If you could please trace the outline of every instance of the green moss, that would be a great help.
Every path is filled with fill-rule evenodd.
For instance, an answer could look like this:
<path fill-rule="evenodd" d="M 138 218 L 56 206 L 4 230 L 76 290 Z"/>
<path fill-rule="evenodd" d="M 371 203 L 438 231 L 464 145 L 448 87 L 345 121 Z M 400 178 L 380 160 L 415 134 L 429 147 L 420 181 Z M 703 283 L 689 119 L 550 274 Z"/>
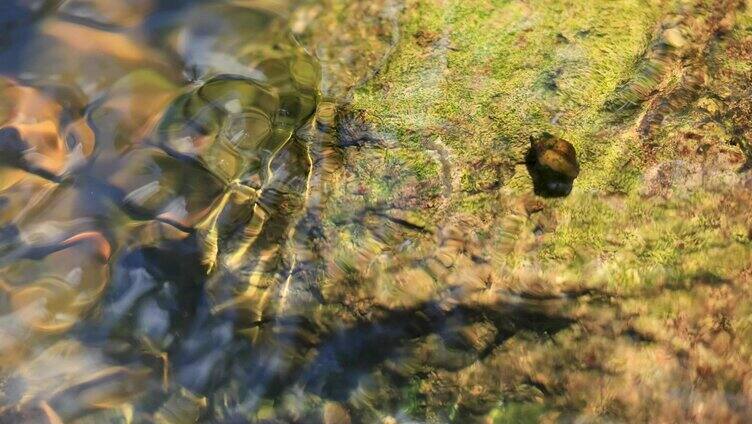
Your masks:
<path fill-rule="evenodd" d="M 546 411 L 546 406 L 541 404 L 521 403 L 509 403 L 492 411 L 489 416 L 494 424 L 530 424 L 539 422 L 541 417 Z"/>
<path fill-rule="evenodd" d="M 383 167 L 362 170 L 366 187 L 373 187 L 384 202 L 402 192 L 401 187 L 425 184 L 422 201 L 409 205 L 441 229 L 455 225 L 480 246 L 464 246 L 478 263 L 490 264 L 492 278 L 483 281 L 499 291 L 528 292 L 556 297 L 564 291 L 590 294 L 562 301 L 578 323 L 555 337 L 561 343 L 546 345 L 518 341 L 518 356 L 502 357 L 509 343 L 472 367 L 498 373 L 514 368 L 531 379 L 539 377 L 552 392 L 545 404 L 517 403 L 495 408 L 489 416 L 495 422 L 536 422 L 549 408 L 635 421 L 646 404 L 680 384 L 695 384 L 691 371 L 678 383 L 667 364 L 656 364 L 653 355 L 664 355 L 666 363 L 678 361 L 678 349 L 692 349 L 686 334 L 697 334 L 704 311 L 743 294 L 718 287 L 749 279 L 750 254 L 749 217 L 737 168 L 724 161 L 739 154 L 728 142 L 733 128 L 717 122 L 711 125 L 707 106 L 720 115 L 724 106 L 708 88 L 701 102 L 689 93 L 678 108 L 666 107 L 659 127 L 648 137 L 637 131 L 647 111 L 672 99 L 666 94 L 682 88 L 682 68 L 655 75 L 654 91 L 626 117 L 605 107 L 625 82 L 647 78 L 642 65 L 664 21 L 686 10 L 678 1 L 555 1 L 407 0 L 402 18 L 401 39 L 387 67 L 354 95 L 354 107 L 367 111 L 382 131 L 392 134 L 400 145 L 384 154 Z M 544 199 L 532 195 L 532 183 L 523 161 L 532 134 L 549 131 L 573 143 L 582 169 L 568 198 Z M 415 253 L 445 249 L 440 237 L 410 238 L 409 253 L 396 253 L 384 263 L 435 263 Z M 716 62 L 735 79 L 750 67 L 741 60 L 728 61 L 722 52 L 727 41 L 714 39 L 699 61 Z M 473 265 L 455 261 L 455 275 L 475 275 Z M 738 310 L 731 321 L 743 328 L 752 328 Z M 425 405 L 411 407 L 416 417 L 433 407 L 428 396 Z M 664 374 L 641 374 L 641 365 L 646 363 Z M 446 151 L 439 155 L 429 141 L 440 139 Z M 739 383 L 719 377 L 719 387 L 737 387 Z M 741 40 L 750 35 L 738 29 L 728 39 Z M 368 242 L 352 237 L 352 251 Z M 434 400 L 434 412 L 451 403 Z M 737 21 L 750 27 L 749 11 Z M 701 22 L 710 9 L 693 12 Z M 634 397 L 643 403 L 629 410 Z M 463 413 L 458 400 L 453 413 Z"/>
<path fill-rule="evenodd" d="M 369 111 L 387 132 L 392 133 L 409 145 L 420 145 L 414 134 L 429 137 L 440 136 L 455 155 L 456 169 L 471 169 L 478 157 L 495 157 L 511 173 L 516 172 L 510 165 L 521 160 L 525 153 L 530 135 L 545 130 L 552 131 L 571 141 L 579 152 L 584 171 L 576 186 L 582 190 L 597 188 L 612 191 L 627 191 L 635 185 L 638 169 L 624 160 L 637 154 L 629 139 L 604 132 L 607 122 L 601 107 L 621 80 L 631 72 L 633 64 L 641 54 L 659 17 L 661 7 L 640 1 L 590 2 L 447 1 L 413 0 L 407 2 L 402 22 L 402 38 L 387 67 L 376 79 L 355 93 L 355 106 Z M 472 196 L 478 187 L 463 174 L 461 192 Z M 432 43 L 419 43 L 415 36 L 418 32 L 432 35 Z M 523 167 L 520 177 L 527 178 Z"/>

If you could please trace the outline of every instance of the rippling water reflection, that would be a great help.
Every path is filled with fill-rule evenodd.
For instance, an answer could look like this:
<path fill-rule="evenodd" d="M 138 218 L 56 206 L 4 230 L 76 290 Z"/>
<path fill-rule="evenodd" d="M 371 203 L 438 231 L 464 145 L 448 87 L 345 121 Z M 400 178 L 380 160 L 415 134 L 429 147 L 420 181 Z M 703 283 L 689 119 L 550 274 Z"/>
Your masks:
<path fill-rule="evenodd" d="M 282 349 L 270 342 L 255 350 L 249 333 L 265 319 L 266 287 L 286 272 L 280 261 L 280 247 L 304 204 L 311 164 L 307 145 L 295 134 L 308 128 L 318 102 L 319 66 L 299 47 L 287 30 L 288 2 L 268 0 L 231 1 L 83 0 L 26 2 L 13 0 L 0 6 L 0 123 L 0 287 L 4 293 L 0 300 L 0 422 L 193 422 L 198 419 L 222 421 L 252 417 L 262 396 L 273 387 Z"/>

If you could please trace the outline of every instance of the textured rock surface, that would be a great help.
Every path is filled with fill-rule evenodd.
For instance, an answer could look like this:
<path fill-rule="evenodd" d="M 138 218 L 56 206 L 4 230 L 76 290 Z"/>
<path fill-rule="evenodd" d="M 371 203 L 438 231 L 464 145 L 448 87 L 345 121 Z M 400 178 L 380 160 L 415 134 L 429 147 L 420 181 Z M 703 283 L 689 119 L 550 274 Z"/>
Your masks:
<path fill-rule="evenodd" d="M 752 267 L 749 109 L 751 14 L 744 2 L 720 1 L 583 2 L 407 0 L 401 6 L 399 38 L 386 64 L 365 84 L 354 90 L 350 104 L 378 142 L 345 143 L 341 165 L 322 190 L 328 197 L 320 210 L 321 236 L 314 249 L 327 263 L 317 278 L 325 304 L 319 309 L 340 315 L 342 328 L 377 322 L 406 327 L 398 342 L 380 338 L 384 361 L 374 366 L 349 401 L 356 416 L 366 420 L 408 416 L 430 422 L 459 421 L 517 422 L 584 417 L 622 421 L 750 420 L 748 294 Z M 563 199 L 537 197 L 524 164 L 531 134 L 554 133 L 574 144 L 581 170 L 571 193 Z M 346 26 L 366 21 L 338 15 Z M 344 10 L 357 2 L 334 2 Z"/>

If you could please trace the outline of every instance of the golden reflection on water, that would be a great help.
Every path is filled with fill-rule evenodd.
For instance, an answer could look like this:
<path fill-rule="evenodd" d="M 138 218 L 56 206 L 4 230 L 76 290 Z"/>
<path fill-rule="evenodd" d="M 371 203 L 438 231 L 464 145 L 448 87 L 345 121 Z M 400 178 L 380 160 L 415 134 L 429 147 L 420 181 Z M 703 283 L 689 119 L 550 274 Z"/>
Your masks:
<path fill-rule="evenodd" d="M 44 2 L 13 2 L 4 13 L 27 21 L 11 27 L 0 49 L 0 240 L 0 422 L 194 422 L 204 410 L 222 358 L 230 354 L 231 318 L 213 317 L 209 309 L 231 311 L 245 300 L 260 302 L 251 294 L 259 277 L 273 272 L 279 260 L 278 242 L 302 204 L 311 165 L 306 146 L 294 134 L 308 123 L 318 103 L 319 66 L 298 46 L 287 30 L 288 1 L 51 0 Z M 216 288 L 205 297 L 202 285 Z"/>

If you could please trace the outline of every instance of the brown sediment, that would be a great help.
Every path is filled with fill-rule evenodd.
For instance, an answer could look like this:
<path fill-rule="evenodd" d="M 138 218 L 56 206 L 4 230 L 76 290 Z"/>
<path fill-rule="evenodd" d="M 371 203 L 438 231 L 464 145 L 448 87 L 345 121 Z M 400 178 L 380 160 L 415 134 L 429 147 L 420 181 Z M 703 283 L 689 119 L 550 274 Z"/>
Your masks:
<path fill-rule="evenodd" d="M 606 106 L 607 110 L 620 114 L 635 111 L 645 104 L 645 109 L 641 112 L 636 129 L 638 135 L 645 140 L 649 149 L 653 132 L 662 124 L 667 115 L 684 112 L 702 95 L 710 81 L 708 62 L 713 51 L 734 25 L 735 16 L 738 10 L 744 6 L 744 2 L 737 0 L 719 0 L 707 3 L 700 1 L 681 6 L 680 11 L 662 21 L 647 51 L 639 60 L 635 75 L 620 87 Z"/>
<path fill-rule="evenodd" d="M 650 100 L 646 111 L 640 121 L 637 132 L 644 138 L 649 139 L 655 128 L 661 124 L 667 114 L 681 112 L 691 105 L 702 93 L 709 82 L 708 60 L 713 50 L 728 33 L 733 26 L 737 10 L 743 6 L 743 1 L 716 1 L 707 6 L 700 4 L 696 6 L 697 11 L 691 11 L 678 26 L 671 29 L 680 32 L 684 32 L 688 40 L 684 41 L 684 45 L 673 47 L 681 52 L 678 58 L 678 76 L 673 76 L 677 81 L 671 86 L 666 87 Z"/>

